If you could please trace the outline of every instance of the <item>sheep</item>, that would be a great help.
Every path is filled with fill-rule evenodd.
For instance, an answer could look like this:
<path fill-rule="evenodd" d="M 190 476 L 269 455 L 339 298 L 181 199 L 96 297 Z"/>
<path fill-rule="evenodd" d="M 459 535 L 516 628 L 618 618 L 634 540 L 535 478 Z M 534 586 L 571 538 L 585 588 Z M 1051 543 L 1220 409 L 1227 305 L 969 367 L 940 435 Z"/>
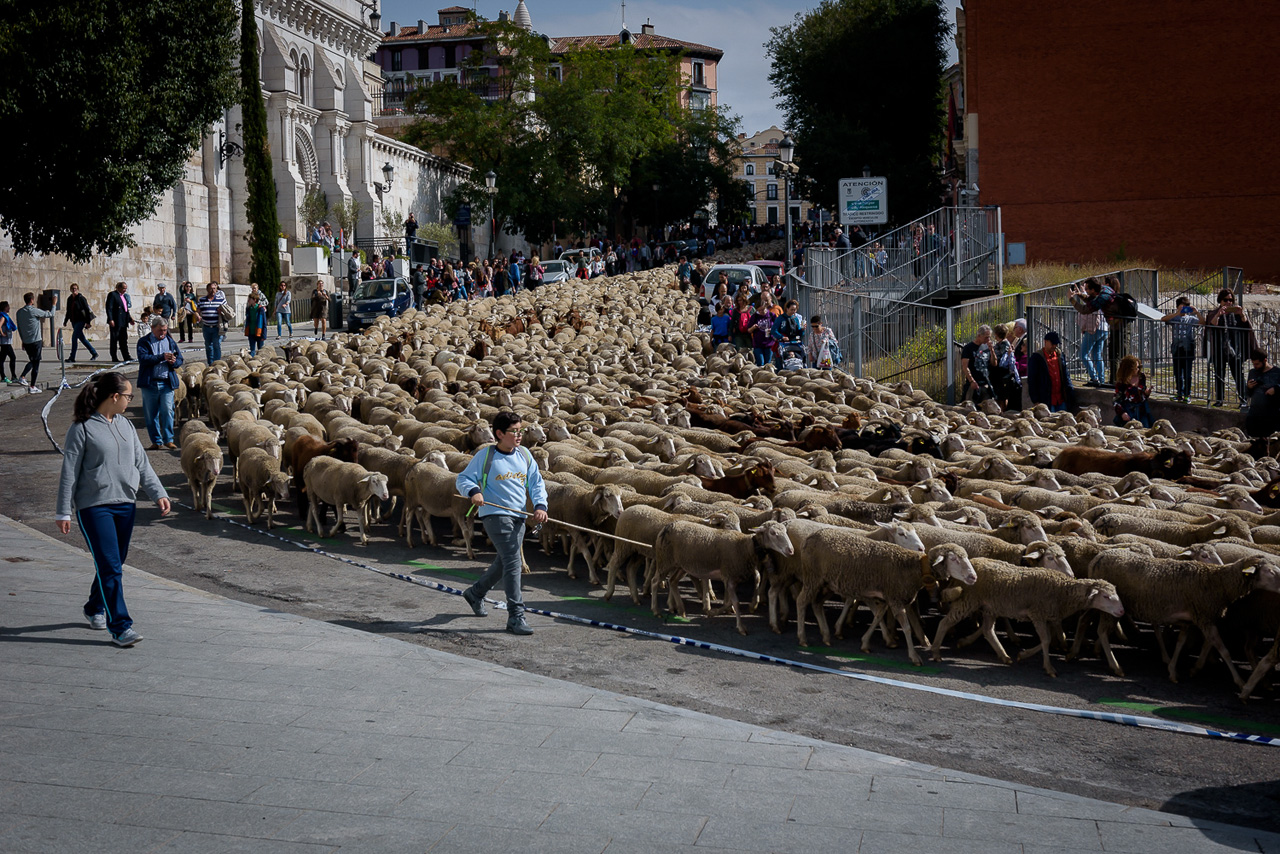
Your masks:
<path fill-rule="evenodd" d="M 1235 537 L 1248 542 L 1253 542 L 1248 524 L 1237 518 L 1227 517 L 1196 526 L 1172 522 L 1166 522 L 1118 513 L 1112 513 L 1097 517 L 1093 521 L 1093 526 L 1101 536 L 1112 537 L 1121 534 L 1134 534 L 1142 538 L 1184 547 L 1200 542 L 1205 542 L 1224 537 Z"/>
<path fill-rule="evenodd" d="M 1134 454 L 1115 452 L 1077 446 L 1068 446 L 1059 453 L 1053 464 L 1054 469 L 1078 475 L 1094 472 L 1120 477 L 1133 472 L 1140 472 L 1149 476 L 1176 480 L 1189 474 L 1192 466 L 1192 456 L 1190 452 L 1165 447 L 1158 451 Z"/>
<path fill-rule="evenodd" d="M 361 446 L 357 456 L 357 461 L 368 470 L 385 474 L 388 479 L 388 490 L 391 497 L 391 502 L 384 512 L 379 515 L 379 520 L 385 520 L 393 513 L 398 499 L 402 499 L 405 494 L 405 480 L 410 469 L 419 462 L 416 457 L 379 447 Z M 403 533 L 404 519 L 403 515 L 397 532 Z"/>
<path fill-rule="evenodd" d="M 360 445 L 354 440 L 349 439 L 332 441 L 327 443 L 309 435 L 298 437 L 294 442 L 290 459 L 299 516 L 305 519 L 309 511 L 310 504 L 303 475 L 306 465 L 317 456 L 330 456 L 346 462 L 356 462 Z"/>
<path fill-rule="evenodd" d="M 226 424 L 227 449 L 233 465 L 233 477 L 238 485 L 238 458 L 243 451 L 252 448 L 259 448 L 266 451 L 278 460 L 281 454 L 281 444 L 277 426 L 273 425 L 269 427 L 259 422 L 233 419 Z"/>
<path fill-rule="evenodd" d="M 460 533 L 469 559 L 476 559 L 473 543 L 474 526 L 469 515 L 470 504 L 457 497 L 456 475 L 448 470 L 427 462 L 420 462 L 411 468 L 405 478 L 405 501 L 403 524 L 407 547 L 413 548 L 413 525 L 417 523 L 424 539 L 433 547 L 437 546 L 437 539 L 430 517 L 441 516 L 452 519 L 455 530 Z"/>
<path fill-rule="evenodd" d="M 600 471 L 593 482 L 598 485 L 607 483 L 624 484 L 641 493 L 661 497 L 671 486 L 682 485 L 702 489 L 702 481 L 694 475 L 674 476 L 663 475 L 657 472 L 641 469 L 615 468 Z"/>
<path fill-rule="evenodd" d="M 190 436 L 197 434 L 205 434 L 211 436 L 216 440 L 216 433 L 202 421 L 192 419 L 188 421 L 180 428 L 178 436 L 178 445 L 184 446 Z"/>
<path fill-rule="evenodd" d="M 795 602 L 800 615 L 822 590 L 828 589 L 837 596 L 856 599 L 877 598 L 883 600 L 888 611 L 896 617 L 906 639 L 909 657 L 918 667 L 922 662 L 913 641 L 913 629 L 905 611 L 920 589 L 938 578 L 955 578 L 963 584 L 972 584 L 977 576 L 964 550 L 950 543 L 935 546 L 924 553 L 909 550 L 890 543 L 882 543 L 853 532 L 834 529 L 819 530 L 808 537 L 801 548 L 801 589 Z M 819 627 L 825 645 L 831 645 L 831 637 L 822 611 L 818 610 Z M 797 620 L 797 638 L 800 646 L 807 646 L 804 620 Z M 871 628 L 862 638 L 862 650 L 868 653 Z"/>
<path fill-rule="evenodd" d="M 640 591 L 637 585 L 636 562 L 640 561 L 644 567 L 644 578 L 649 579 L 653 572 L 653 560 L 651 546 L 647 555 L 640 552 L 636 546 L 622 540 L 643 543 L 653 542 L 662 528 L 674 521 L 698 521 L 695 518 L 665 511 L 642 503 L 628 504 L 629 497 L 625 492 L 622 497 L 624 507 L 613 530 L 617 538 L 607 569 L 607 577 L 604 601 L 612 601 L 619 575 L 625 568 L 632 601 L 640 605 Z M 737 530 L 737 517 L 731 514 L 724 514 L 716 519 L 720 526 Z"/>
<path fill-rule="evenodd" d="M 676 583 L 681 572 L 694 578 L 708 580 L 720 579 L 724 582 L 726 606 L 734 612 L 737 633 L 745 635 L 736 587 L 741 582 L 753 578 L 758 585 L 759 572 L 767 549 L 785 556 L 793 555 L 793 547 L 782 522 L 767 522 L 750 534 L 716 530 L 696 523 L 675 521 L 660 529 L 654 545 L 655 578 L 651 586 L 651 605 L 655 616 L 662 616 L 659 601 L 659 580 L 669 580 L 670 594 L 683 614 L 683 603 L 676 592 Z"/>
<path fill-rule="evenodd" d="M 1072 578 L 1054 570 L 1016 567 L 1000 561 L 973 557 L 972 563 L 977 575 L 975 583 L 967 587 L 951 587 L 942 593 L 942 601 L 949 603 L 949 608 L 937 629 L 930 649 L 934 661 L 941 661 L 941 646 L 949 631 L 961 620 L 982 611 L 981 631 L 1001 662 L 1008 665 L 1013 662 L 995 635 L 994 624 L 997 617 L 1031 621 L 1040 640 L 1044 670 L 1051 677 L 1058 675 L 1050 662 L 1050 622 L 1059 623 L 1079 611 L 1094 608 L 1114 617 L 1124 616 L 1124 609 L 1114 586 L 1106 581 Z M 1022 654 L 1024 658 L 1035 653 L 1034 649 Z"/>
<path fill-rule="evenodd" d="M 306 530 L 321 534 L 323 527 L 319 509 L 319 504 L 329 504 L 335 507 L 336 523 L 326 536 L 332 537 L 345 528 L 345 511 L 348 503 L 356 510 L 359 523 L 361 545 L 367 545 L 366 523 L 369 503 L 373 500 L 385 501 L 389 497 L 387 475 L 379 473 L 372 473 L 357 463 L 345 462 L 326 456 L 316 456 L 303 469 L 303 478 L 310 500 L 310 507 L 306 522 Z"/>
<path fill-rule="evenodd" d="M 290 486 L 290 476 L 280 470 L 280 461 L 265 450 L 255 447 L 244 450 L 239 459 L 236 475 L 245 507 L 247 521 L 252 524 L 266 514 L 266 529 L 271 530 L 277 501 L 289 498 Z"/>
<path fill-rule="evenodd" d="M 615 484 L 605 484 L 588 489 L 547 482 L 548 514 L 556 519 L 568 522 L 583 527 L 599 528 L 611 519 L 617 519 L 623 512 L 621 489 Z M 588 533 L 565 527 L 561 530 L 568 543 L 568 559 L 567 574 L 570 579 L 576 578 L 573 568 L 575 555 L 581 553 L 587 566 L 589 582 L 594 585 L 600 584 L 595 568 L 603 537 L 593 537 Z M 544 546 L 549 544 L 549 536 L 544 528 Z"/>
<path fill-rule="evenodd" d="M 971 557 L 981 557 L 999 560 L 1013 564 L 1020 563 L 1028 547 L 1022 543 L 1007 542 L 980 530 L 952 530 L 928 526 L 920 526 L 916 531 L 927 549 L 943 543 L 953 543 L 960 546 Z"/>
<path fill-rule="evenodd" d="M 1272 560 L 1247 558 L 1221 566 L 1186 561 L 1146 558 L 1124 550 L 1111 550 L 1097 556 L 1088 569 L 1088 577 L 1112 582 L 1133 619 L 1157 626 L 1175 623 L 1192 625 L 1202 632 L 1206 644 L 1219 651 L 1238 689 L 1245 683 L 1237 671 L 1217 629 L 1216 622 L 1229 605 L 1255 589 L 1280 593 L 1280 565 Z M 1124 675 L 1111 649 L 1110 636 L 1115 620 L 1104 615 L 1097 634 L 1108 666 L 1117 677 Z M 1177 664 L 1186 636 L 1181 635 L 1172 655 L 1167 657 L 1169 679 L 1177 683 Z M 1077 632 L 1070 655 L 1077 655 L 1085 633 L 1082 626 Z M 1205 660 L 1202 655 L 1191 673 L 1197 673 Z"/>
<path fill-rule="evenodd" d="M 207 519 L 212 519 L 212 494 L 223 465 L 223 456 L 213 433 L 194 433 L 189 434 L 181 449 L 181 467 L 193 495 L 193 505 L 197 511 L 203 510 Z"/>

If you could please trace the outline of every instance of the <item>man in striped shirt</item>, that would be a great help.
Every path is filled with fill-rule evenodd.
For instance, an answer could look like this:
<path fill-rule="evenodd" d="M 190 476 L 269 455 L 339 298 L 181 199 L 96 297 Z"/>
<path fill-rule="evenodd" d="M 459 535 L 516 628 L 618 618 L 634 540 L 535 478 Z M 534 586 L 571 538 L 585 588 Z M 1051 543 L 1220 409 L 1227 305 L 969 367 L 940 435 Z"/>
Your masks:
<path fill-rule="evenodd" d="M 225 295 L 221 293 L 216 282 L 212 282 L 207 285 L 206 296 L 199 298 L 197 302 L 197 306 L 200 316 L 206 355 L 207 365 L 221 359 L 221 327 L 220 310 L 226 301 Z"/>

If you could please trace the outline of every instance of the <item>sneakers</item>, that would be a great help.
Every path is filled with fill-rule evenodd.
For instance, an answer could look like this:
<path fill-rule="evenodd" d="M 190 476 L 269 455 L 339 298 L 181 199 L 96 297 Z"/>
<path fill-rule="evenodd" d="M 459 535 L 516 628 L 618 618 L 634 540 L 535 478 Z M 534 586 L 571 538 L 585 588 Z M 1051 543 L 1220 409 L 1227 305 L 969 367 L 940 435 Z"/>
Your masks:
<path fill-rule="evenodd" d="M 40 394 L 44 391 L 38 387 L 34 385 L 29 386 L 28 391 L 31 394 Z"/>
<path fill-rule="evenodd" d="M 95 352 L 91 354 L 91 361 L 97 361 L 99 357 L 99 353 Z"/>
<path fill-rule="evenodd" d="M 94 615 L 90 615 L 86 613 L 85 617 L 91 629 L 96 630 L 105 630 L 108 628 L 105 613 L 99 613 Z"/>
<path fill-rule="evenodd" d="M 489 613 L 482 597 L 477 597 L 469 588 L 462 593 L 464 599 L 471 607 L 475 615 L 479 617 L 486 617 Z"/>
<path fill-rule="evenodd" d="M 528 624 L 523 615 L 510 619 L 507 621 L 506 631 L 516 635 L 524 636 L 533 635 L 533 630 Z"/>
<path fill-rule="evenodd" d="M 116 645 L 123 648 L 130 647 L 143 640 L 142 636 L 132 628 L 128 628 L 118 636 L 112 636 L 112 642 Z"/>

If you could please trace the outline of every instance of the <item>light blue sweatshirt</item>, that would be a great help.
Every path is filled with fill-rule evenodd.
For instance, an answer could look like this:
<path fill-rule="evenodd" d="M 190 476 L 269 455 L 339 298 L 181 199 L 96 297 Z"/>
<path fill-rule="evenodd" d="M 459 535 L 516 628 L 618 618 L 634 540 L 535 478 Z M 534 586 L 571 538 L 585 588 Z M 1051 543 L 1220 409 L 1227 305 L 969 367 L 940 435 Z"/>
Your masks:
<path fill-rule="evenodd" d="M 547 510 L 547 495 L 543 479 L 536 463 L 527 449 L 518 446 L 510 455 L 499 451 L 495 445 L 486 445 L 478 450 L 469 464 L 457 477 L 456 484 L 459 494 L 470 497 L 481 491 L 487 501 L 524 511 L 527 497 L 531 498 L 535 509 Z M 518 515 L 486 504 L 478 510 L 480 519 L 492 515 Z M 490 448 L 494 449 L 492 462 L 485 486 L 481 486 L 485 463 Z"/>

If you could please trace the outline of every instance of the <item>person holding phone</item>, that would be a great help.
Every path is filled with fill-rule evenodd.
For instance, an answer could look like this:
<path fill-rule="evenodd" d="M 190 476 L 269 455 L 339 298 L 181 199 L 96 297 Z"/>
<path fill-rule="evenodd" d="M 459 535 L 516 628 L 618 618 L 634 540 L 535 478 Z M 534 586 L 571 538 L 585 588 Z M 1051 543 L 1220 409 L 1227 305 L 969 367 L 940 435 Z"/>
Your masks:
<path fill-rule="evenodd" d="M 1176 401 L 1182 403 L 1189 401 L 1191 390 L 1191 379 L 1197 328 L 1202 324 L 1202 319 L 1198 311 L 1191 305 L 1188 297 L 1184 295 L 1177 298 L 1174 311 L 1161 318 L 1163 322 L 1170 324 L 1172 335 L 1171 352 L 1174 370 Z"/>

